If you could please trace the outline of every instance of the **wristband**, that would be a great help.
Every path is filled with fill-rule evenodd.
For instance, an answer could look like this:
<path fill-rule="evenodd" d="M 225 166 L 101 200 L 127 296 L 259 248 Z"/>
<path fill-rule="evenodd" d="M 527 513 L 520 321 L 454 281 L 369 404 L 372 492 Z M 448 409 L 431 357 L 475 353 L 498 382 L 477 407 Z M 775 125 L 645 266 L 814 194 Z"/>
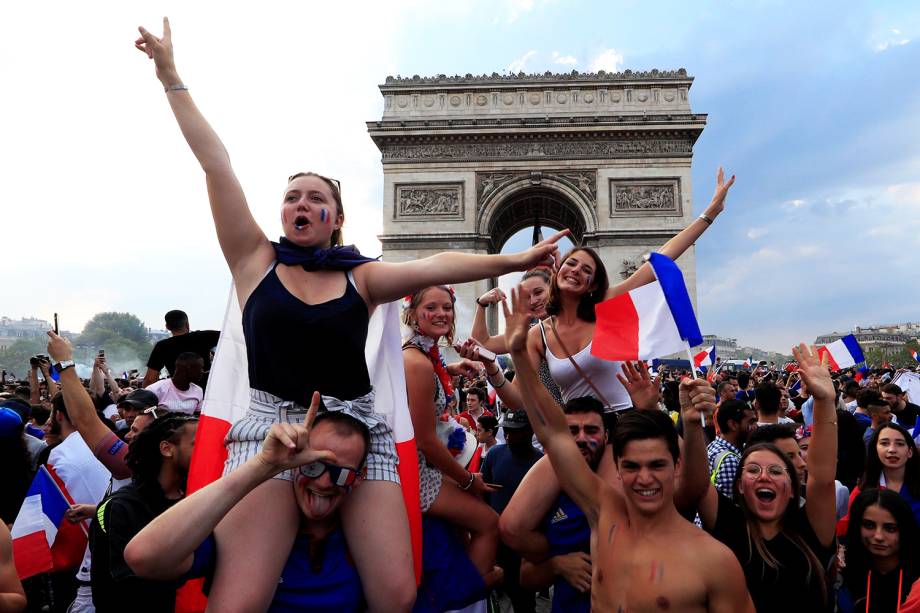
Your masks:
<path fill-rule="evenodd" d="M 476 301 L 477 305 L 485 309 L 486 307 L 487 309 L 488 305 L 481 303 L 480 298 L 477 298 Z"/>
<path fill-rule="evenodd" d="M 706 222 L 707 224 L 712 225 L 714 221 L 713 219 L 704 213 L 699 216 L 699 220 L 700 219 Z"/>
<path fill-rule="evenodd" d="M 188 91 L 188 87 L 181 83 L 180 84 L 176 84 L 168 86 L 164 88 L 164 92 L 177 91 Z"/>
<path fill-rule="evenodd" d="M 475 477 L 474 473 L 468 471 L 468 472 L 470 476 L 469 481 L 465 486 L 463 485 L 459 485 L 458 483 L 458 486 L 461 490 L 465 491 L 469 491 L 472 486 L 475 479 Z"/>

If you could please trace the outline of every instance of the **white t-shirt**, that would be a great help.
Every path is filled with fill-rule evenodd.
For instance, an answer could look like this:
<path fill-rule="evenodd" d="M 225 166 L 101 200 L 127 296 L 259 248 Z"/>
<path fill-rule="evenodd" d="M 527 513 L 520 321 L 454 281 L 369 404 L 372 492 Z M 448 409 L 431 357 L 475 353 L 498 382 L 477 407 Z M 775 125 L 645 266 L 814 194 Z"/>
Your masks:
<path fill-rule="evenodd" d="M 145 389 L 154 393 L 158 399 L 158 404 L 167 407 L 169 411 L 189 414 L 193 414 L 198 409 L 203 398 L 203 389 L 199 386 L 193 383 L 189 383 L 189 389 L 185 391 L 179 390 L 173 383 L 171 378 L 158 381 L 152 384 Z"/>

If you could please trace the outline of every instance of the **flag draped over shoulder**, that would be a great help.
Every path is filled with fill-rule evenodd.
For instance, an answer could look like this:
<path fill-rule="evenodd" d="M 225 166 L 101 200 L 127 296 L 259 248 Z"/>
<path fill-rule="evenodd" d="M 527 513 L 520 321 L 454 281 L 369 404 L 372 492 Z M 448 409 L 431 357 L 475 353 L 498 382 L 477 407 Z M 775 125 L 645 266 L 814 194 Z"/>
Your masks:
<path fill-rule="evenodd" d="M 398 468 L 411 531 L 416 577 L 421 577 L 421 522 L 418 462 L 413 430 L 408 409 L 401 344 L 398 304 L 394 302 L 378 306 L 370 319 L 365 354 L 371 382 L 375 393 L 375 410 L 384 415 L 393 431 L 399 459 Z M 192 493 L 220 477 L 227 454 L 224 439 L 232 424 L 244 416 L 249 404 L 248 362 L 242 326 L 242 316 L 235 289 L 231 288 L 217 350 L 210 373 L 202 408 L 188 480 L 188 492 Z M 194 611 L 195 607 L 182 607 Z"/>
<path fill-rule="evenodd" d="M 47 466 L 40 466 L 29 489 L 11 530 L 14 561 L 19 578 L 24 579 L 45 572 L 64 570 L 75 567 L 82 560 L 87 543 L 87 529 L 84 523 L 73 523 L 64 518 L 73 501 L 63 482 Z"/>

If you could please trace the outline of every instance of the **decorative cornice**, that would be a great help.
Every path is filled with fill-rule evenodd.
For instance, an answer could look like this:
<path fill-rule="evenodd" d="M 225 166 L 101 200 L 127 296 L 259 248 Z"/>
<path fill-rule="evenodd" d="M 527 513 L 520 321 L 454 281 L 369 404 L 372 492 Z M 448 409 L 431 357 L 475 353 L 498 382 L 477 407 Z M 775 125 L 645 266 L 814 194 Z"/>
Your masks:
<path fill-rule="evenodd" d="M 519 84 L 553 83 L 557 82 L 602 83 L 615 81 L 662 80 L 686 79 L 692 81 L 693 77 L 688 76 L 686 69 L 682 68 L 676 70 L 662 70 L 638 71 L 626 70 L 619 72 L 609 72 L 603 71 L 589 73 L 574 71 L 567 73 L 555 73 L 548 71 L 541 74 L 520 73 L 501 74 L 494 72 L 490 75 L 474 75 L 470 74 L 449 76 L 443 74 L 427 77 L 416 75 L 411 77 L 387 76 L 385 82 L 381 87 L 394 86 L 462 85 Z"/>

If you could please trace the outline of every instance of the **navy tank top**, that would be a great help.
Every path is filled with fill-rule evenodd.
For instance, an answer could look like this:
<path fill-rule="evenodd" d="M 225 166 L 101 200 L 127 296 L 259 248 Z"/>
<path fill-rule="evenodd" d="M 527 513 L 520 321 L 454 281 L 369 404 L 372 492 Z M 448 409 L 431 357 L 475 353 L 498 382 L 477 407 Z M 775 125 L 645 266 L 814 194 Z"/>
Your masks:
<path fill-rule="evenodd" d="M 352 400 L 368 393 L 371 388 L 365 357 L 365 349 L 369 318 L 367 306 L 349 276 L 344 294 L 338 298 L 315 305 L 307 304 L 290 293 L 283 285 L 276 272 L 277 262 L 248 298 L 242 313 L 244 337 L 246 341 L 250 387 L 308 406 L 314 391 L 343 400 Z"/>

